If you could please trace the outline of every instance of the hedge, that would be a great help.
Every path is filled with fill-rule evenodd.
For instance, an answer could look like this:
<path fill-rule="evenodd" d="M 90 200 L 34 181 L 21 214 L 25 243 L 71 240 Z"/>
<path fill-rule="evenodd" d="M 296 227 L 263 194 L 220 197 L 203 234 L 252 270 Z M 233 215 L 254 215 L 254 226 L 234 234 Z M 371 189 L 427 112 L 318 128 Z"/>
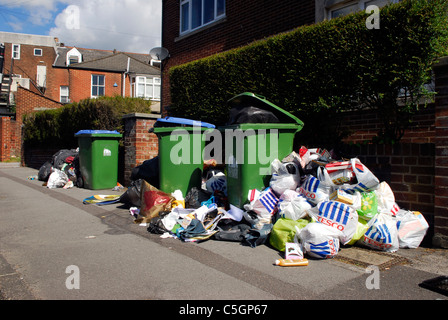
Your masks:
<path fill-rule="evenodd" d="M 352 110 L 373 109 L 382 115 L 383 127 L 378 133 L 377 140 L 392 142 L 400 139 L 405 129 L 410 125 L 412 116 L 420 107 L 418 102 L 421 97 L 433 97 L 434 93 L 425 89 L 424 84 L 430 82 L 432 66 L 439 56 L 447 55 L 448 41 L 447 0 L 432 0 L 426 1 L 407 0 L 380 9 L 380 29 L 367 29 L 366 20 L 370 13 L 360 12 L 310 26 L 302 26 L 290 32 L 284 33 L 238 48 L 185 64 L 173 67 L 169 70 L 171 101 L 169 115 L 184 117 L 211 122 L 217 125 L 224 125 L 228 118 L 227 100 L 237 94 L 249 91 L 265 96 L 268 100 L 294 114 L 306 124 L 300 135 L 303 142 L 310 141 L 327 145 L 339 142 L 348 133 L 339 131 L 339 123 L 336 116 L 342 112 Z"/>
<path fill-rule="evenodd" d="M 151 113 L 151 101 L 144 100 L 139 98 L 126 98 L 119 96 L 114 97 L 102 97 L 95 99 L 86 99 L 79 102 L 69 104 L 57 109 L 47 110 L 26 114 L 23 119 L 23 139 L 25 144 L 37 146 L 42 145 L 51 145 L 52 147 L 73 148 L 77 147 L 77 141 L 74 134 L 80 130 L 86 129 L 97 130 L 116 130 L 123 133 L 122 115 L 136 112 Z"/>

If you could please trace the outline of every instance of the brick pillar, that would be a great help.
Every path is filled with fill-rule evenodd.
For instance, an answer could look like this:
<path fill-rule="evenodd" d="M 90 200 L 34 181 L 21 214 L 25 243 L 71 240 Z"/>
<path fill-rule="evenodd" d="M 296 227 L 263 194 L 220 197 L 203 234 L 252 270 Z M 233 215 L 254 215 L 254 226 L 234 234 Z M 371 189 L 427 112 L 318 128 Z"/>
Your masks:
<path fill-rule="evenodd" d="M 153 127 L 154 124 L 161 115 L 155 114 L 133 113 L 123 116 L 124 124 L 124 132 L 123 137 L 125 153 L 124 158 L 124 182 L 125 186 L 129 186 L 131 173 L 133 168 L 141 164 L 146 160 L 152 159 L 158 155 L 158 141 L 157 136 L 153 133 L 149 133 L 148 130 Z"/>
<path fill-rule="evenodd" d="M 433 245 L 441 247 L 448 248 L 448 57 L 442 57 L 438 64 L 434 66 L 436 93 L 435 104 L 436 108 L 435 113 L 435 123 L 436 129 L 435 145 L 436 149 L 435 162 L 435 188 L 434 211 L 434 232 Z"/>
<path fill-rule="evenodd" d="M 8 117 L 1 117 L 0 120 L 0 161 L 5 161 L 9 160 L 10 155 L 9 151 L 10 145 L 10 118 Z"/>

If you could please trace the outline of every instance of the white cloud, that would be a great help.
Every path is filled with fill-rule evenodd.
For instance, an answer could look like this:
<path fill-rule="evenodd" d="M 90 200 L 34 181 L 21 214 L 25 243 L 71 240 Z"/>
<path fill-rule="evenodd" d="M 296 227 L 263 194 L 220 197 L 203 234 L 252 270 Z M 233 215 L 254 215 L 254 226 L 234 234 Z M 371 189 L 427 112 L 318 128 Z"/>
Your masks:
<path fill-rule="evenodd" d="M 58 38 L 67 45 L 98 49 L 115 49 L 122 51 L 148 53 L 150 49 L 156 46 L 160 46 L 161 26 L 161 0 L 123 0 L 119 1 L 113 0 L 79 0 L 75 1 L 66 1 L 63 10 L 56 15 L 55 22 L 55 27 L 50 29 L 49 34 Z M 51 0 L 34 0 L 45 2 L 50 5 Z"/>

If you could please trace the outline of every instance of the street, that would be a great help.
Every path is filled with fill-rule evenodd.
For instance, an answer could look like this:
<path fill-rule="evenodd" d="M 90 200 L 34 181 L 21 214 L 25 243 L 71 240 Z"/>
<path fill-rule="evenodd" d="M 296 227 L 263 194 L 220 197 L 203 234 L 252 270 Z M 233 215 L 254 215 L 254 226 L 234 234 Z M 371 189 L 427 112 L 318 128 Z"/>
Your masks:
<path fill-rule="evenodd" d="M 76 189 L 49 189 L 43 186 L 41 181 L 27 179 L 38 174 L 35 169 L 21 167 L 17 168 L 0 168 L 0 299 L 7 300 L 238 300 L 258 300 L 262 301 L 287 300 L 447 300 L 447 296 L 418 286 L 423 281 L 448 274 L 447 250 L 421 248 L 400 250 L 395 254 L 387 256 L 349 248 L 342 248 L 341 255 L 355 251 L 366 254 L 366 259 L 374 266 L 382 263 L 381 258 L 389 261 L 389 266 L 379 269 L 345 261 L 341 259 L 321 260 L 309 259 L 309 266 L 295 267 L 278 267 L 273 262 L 283 256 L 267 244 L 252 248 L 236 242 L 209 240 L 199 243 L 186 243 L 176 239 L 164 239 L 147 231 L 145 226 L 134 224 L 128 209 L 119 204 L 100 206 L 82 203 L 83 199 L 95 194 L 118 194 L 124 191 Z M 210 310 L 197 308 L 198 304 L 191 303 L 170 311 L 186 314 L 202 313 L 206 316 Z M 237 307 L 227 307 L 226 312 L 242 313 Z M 255 305 L 243 310 L 255 314 Z M 257 312 L 262 313 L 262 307 L 257 306 Z"/>

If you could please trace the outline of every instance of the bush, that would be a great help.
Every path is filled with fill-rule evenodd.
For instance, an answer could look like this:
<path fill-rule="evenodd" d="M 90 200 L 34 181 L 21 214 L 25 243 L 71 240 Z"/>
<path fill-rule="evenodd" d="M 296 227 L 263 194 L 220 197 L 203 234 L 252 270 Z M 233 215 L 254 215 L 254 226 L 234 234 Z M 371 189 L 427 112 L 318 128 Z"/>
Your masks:
<path fill-rule="evenodd" d="M 116 130 L 123 133 L 123 129 L 122 116 L 129 113 L 139 112 L 144 113 L 149 113 L 151 109 L 151 102 L 149 101 L 137 98 L 126 98 L 119 96 L 114 97 L 103 97 L 95 99 L 88 99 L 82 100 L 78 103 L 69 104 L 57 109 L 41 111 L 25 115 L 23 121 L 23 139 L 25 144 L 32 145 L 50 145 L 54 147 L 69 148 L 73 148 L 77 146 L 77 141 L 74 134 L 80 130 L 86 129 L 99 130 Z"/>
<path fill-rule="evenodd" d="M 412 115 L 419 107 L 421 97 L 431 97 L 435 94 L 424 89 L 424 84 L 430 82 L 432 66 L 438 57 L 447 53 L 448 35 L 447 4 L 446 0 L 431 0 L 427 1 L 407 0 L 387 6 L 380 11 L 380 28 L 369 30 L 366 26 L 367 13 L 361 12 L 310 26 L 304 26 L 290 32 L 277 35 L 249 45 L 171 68 L 169 72 L 172 104 L 169 110 L 170 115 L 186 117 L 210 122 L 222 126 L 228 118 L 228 107 L 225 102 L 236 94 L 248 91 L 263 95 L 270 101 L 295 115 L 304 122 L 305 126 L 300 135 L 303 142 L 310 141 L 324 145 L 337 143 L 347 133 L 341 132 L 335 116 L 343 111 L 367 108 L 377 110 L 382 116 L 383 126 L 378 133 L 378 139 L 385 141 L 397 141 L 409 125 Z M 402 92 L 406 92 L 401 101 L 397 99 Z"/>

